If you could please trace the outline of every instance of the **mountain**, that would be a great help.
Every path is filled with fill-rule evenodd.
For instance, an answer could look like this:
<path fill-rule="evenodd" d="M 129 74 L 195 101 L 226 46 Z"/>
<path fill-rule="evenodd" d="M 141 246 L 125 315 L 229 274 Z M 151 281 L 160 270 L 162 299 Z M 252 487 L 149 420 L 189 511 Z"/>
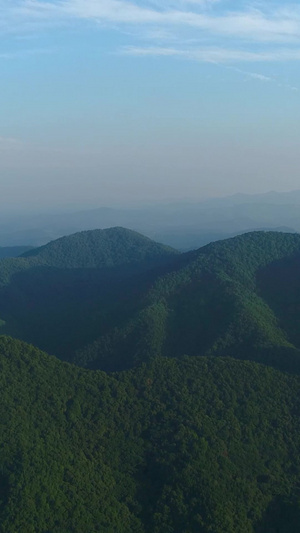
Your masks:
<path fill-rule="evenodd" d="M 300 288 L 297 276 L 300 258 L 300 235 L 270 232 L 255 232 L 210 244 L 196 251 L 181 254 L 134 232 L 120 228 L 80 233 L 54 241 L 43 247 L 27 252 L 20 258 L 3 260 L 0 264 L 0 318 L 1 332 L 30 342 L 54 355 L 87 368 L 117 371 L 131 368 L 155 357 L 210 356 L 229 356 L 241 359 L 251 359 L 287 371 L 300 372 L 299 300 Z"/>
<path fill-rule="evenodd" d="M 0 219 L 0 245 L 4 246 L 26 244 L 39 246 L 57 238 L 77 232 L 97 228 L 105 228 L 116 226 L 126 227 L 139 232 L 155 240 L 175 247 L 182 250 L 195 249 L 212 241 L 227 238 L 243 232 L 264 228 L 271 230 L 282 227 L 291 228 L 292 231 L 300 231 L 300 216 L 299 212 L 300 196 L 300 191 L 294 191 L 283 193 L 272 192 L 255 195 L 239 194 L 222 198 L 213 198 L 197 202 L 182 202 L 152 205 L 136 208 L 101 207 L 97 208 L 71 212 L 64 211 L 40 214 L 31 214 L 7 218 L 3 214 Z"/>
<path fill-rule="evenodd" d="M 4 286 L 9 283 L 10 277 L 20 272 L 40 267 L 44 267 L 64 269 L 97 268 L 115 268 L 125 265 L 138 265 L 143 263 L 148 265 L 152 262 L 159 261 L 170 255 L 178 253 L 172 248 L 157 243 L 133 231 L 122 228 L 111 228 L 104 230 L 97 230 L 82 232 L 52 241 L 46 245 L 25 251 L 20 257 L 13 259 L 7 259 L 0 264 L 0 285 Z"/>
<path fill-rule="evenodd" d="M 24 253 L 22 257 L 27 258 L 32 264 L 60 268 L 93 268 L 116 267 L 127 264 L 133 264 L 148 263 L 177 252 L 168 247 L 157 243 L 142 235 L 130 230 L 119 227 L 102 230 L 86 231 L 58 239 L 43 246 Z"/>
<path fill-rule="evenodd" d="M 44 347 L 62 360 L 41 351 L 36 347 L 4 335 L 0 335 L 0 532 L 103 533 L 295 533 L 299 530 L 300 510 L 300 331 L 300 234 L 254 232 L 217 242 L 188 253 L 179 253 L 122 227 L 76 234 L 27 252 L 23 256 L 0 260 L 0 314 L 2 331 Z"/>
<path fill-rule="evenodd" d="M 230 232 L 222 231 L 221 228 L 213 231 L 206 232 L 197 226 L 188 228 L 184 227 L 176 227 L 171 230 L 169 229 L 165 231 L 156 232 L 152 237 L 160 242 L 165 243 L 183 252 L 194 250 L 216 241 L 224 240 L 246 233 L 251 233 L 254 231 L 270 231 L 290 233 L 297 233 L 293 228 L 285 226 L 275 227 L 260 227 L 254 224 L 252 228 L 244 228 L 242 231 L 238 230 Z"/>
<path fill-rule="evenodd" d="M 87 371 L 57 360 L 24 343 L 0 336 L 1 393 L 0 440 L 0 532 L 5 533 L 30 532 L 73 533 L 114 533 L 210 533 L 257 533 L 268 532 L 293 533 L 298 530 L 300 514 L 299 488 L 300 476 L 299 377 L 285 374 L 255 363 L 224 358 L 186 357 L 179 359 L 156 359 L 133 370 L 111 376 L 101 372 Z"/>
<path fill-rule="evenodd" d="M 245 234 L 225 241 L 213 243 L 194 252 L 183 254 L 176 261 L 167 274 L 158 277 L 141 301 L 140 305 L 121 327 L 115 324 L 91 344 L 76 352 L 74 362 L 92 368 L 100 368 L 109 371 L 130 367 L 156 356 L 180 357 L 184 355 L 196 355 L 231 356 L 246 359 L 254 359 L 284 370 L 300 371 L 300 338 L 298 333 L 299 315 L 300 284 L 297 279 L 300 257 L 300 235 L 269 232 L 257 232 Z"/>
<path fill-rule="evenodd" d="M 80 233 L 53 241 L 47 245 L 27 252 L 21 257 L 13 259 L 5 259 L 0 262 L 0 313 L 2 332 L 33 343 L 45 350 L 65 358 L 72 357 L 75 350 L 93 340 L 104 330 L 115 321 L 133 312 L 142 292 L 159 273 L 165 272 L 171 260 L 179 255 L 176 251 L 129 230 L 121 228 L 112 228 L 107 230 L 97 230 Z"/>

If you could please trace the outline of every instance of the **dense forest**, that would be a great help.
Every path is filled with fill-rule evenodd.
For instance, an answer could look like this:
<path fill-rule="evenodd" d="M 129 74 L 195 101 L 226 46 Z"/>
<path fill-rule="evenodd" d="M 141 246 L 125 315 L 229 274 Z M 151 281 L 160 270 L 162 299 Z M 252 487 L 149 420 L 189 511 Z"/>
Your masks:
<path fill-rule="evenodd" d="M 124 370 L 157 356 L 178 357 L 185 355 L 230 356 L 262 362 L 283 370 L 299 371 L 299 294 L 298 267 L 300 259 L 300 235 L 266 232 L 250 233 L 203 247 L 196 251 L 182 254 L 131 231 L 119 228 L 78 233 L 25 253 L 22 257 L 5 259 L 0 262 L 0 321 L 2 333 L 27 341 L 60 358 L 87 368 L 114 371 Z"/>
<path fill-rule="evenodd" d="M 299 483 L 300 463 L 299 379 L 255 363 L 222 358 L 186 357 L 180 359 L 158 358 L 131 371 L 110 376 L 100 371 L 87 371 L 60 361 L 18 341 L 3 337 L 0 341 L 2 393 L 1 411 L 1 532 L 79 532 L 86 531 L 163 533 L 168 532 L 206 532 L 297 531 L 300 517 Z"/>
<path fill-rule="evenodd" d="M 78 233 L 26 252 L 20 257 L 0 260 L 0 363 L 1 367 L 0 496 L 0 531 L 4 533 L 134 532 L 139 533 L 295 533 L 299 530 L 300 512 L 300 276 L 300 235 L 263 232 L 250 233 L 182 254 L 122 227 Z"/>

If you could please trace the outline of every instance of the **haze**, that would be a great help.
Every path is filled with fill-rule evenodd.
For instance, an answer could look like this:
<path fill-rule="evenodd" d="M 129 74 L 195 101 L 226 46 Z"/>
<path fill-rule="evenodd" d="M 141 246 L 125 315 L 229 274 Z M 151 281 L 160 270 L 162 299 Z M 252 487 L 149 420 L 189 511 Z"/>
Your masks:
<path fill-rule="evenodd" d="M 275 1 L 247 2 L 180 0 L 158 2 L 142 0 L 137 3 L 117 0 L 69 0 L 61 1 L 1 0 L 1 79 L 0 176 L 1 190 L 0 207 L 2 211 L 39 210 L 62 206 L 136 205 L 149 202 L 230 195 L 236 192 L 255 193 L 299 189 L 300 93 L 300 9 L 297 4 Z"/>

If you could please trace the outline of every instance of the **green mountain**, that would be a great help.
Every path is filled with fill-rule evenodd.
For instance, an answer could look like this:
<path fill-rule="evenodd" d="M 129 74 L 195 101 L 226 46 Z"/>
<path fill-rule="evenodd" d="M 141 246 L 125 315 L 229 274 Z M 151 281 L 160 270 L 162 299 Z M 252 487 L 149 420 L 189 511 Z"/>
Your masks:
<path fill-rule="evenodd" d="M 66 269 L 87 269 L 96 268 L 101 269 L 123 267 L 127 265 L 147 265 L 163 261 L 166 257 L 177 253 L 174 249 L 157 243 L 148 238 L 133 231 L 122 228 L 110 228 L 106 230 L 94 230 L 81 232 L 49 242 L 47 245 L 25 251 L 20 257 L 8 258 L 0 262 L 0 287 L 6 286 L 11 282 L 12 278 L 24 272 L 39 268 Z"/>
<path fill-rule="evenodd" d="M 23 254 L 23 257 L 27 259 L 31 265 L 40 265 L 59 268 L 93 268 L 116 267 L 128 264 L 139 264 L 145 262 L 154 262 L 162 257 L 174 254 L 176 251 L 167 246 L 159 244 L 144 236 L 134 231 L 125 229 L 121 227 L 102 229 L 81 232 L 65 237 L 53 241 L 44 246 L 31 250 Z"/>
<path fill-rule="evenodd" d="M 0 312 L 2 331 L 29 341 L 60 357 L 61 361 L 28 344 L 0 335 L 0 533 L 116 533 L 298 533 L 300 517 L 300 279 L 300 235 L 269 232 L 250 233 L 206 246 L 194 252 L 180 254 L 128 230 L 114 228 L 110 230 L 85 232 L 52 242 L 19 258 L 0 260 Z"/>
<path fill-rule="evenodd" d="M 0 261 L 0 313 L 2 332 L 30 342 L 63 358 L 71 358 L 74 351 L 98 337 L 98 335 L 121 316 L 133 312 L 142 290 L 147 287 L 158 273 L 165 272 L 171 260 L 179 254 L 170 248 L 159 244 L 135 232 L 121 228 L 112 228 L 108 230 L 98 230 L 83 232 L 51 242 L 47 245 L 25 253 L 22 257 Z"/>
<path fill-rule="evenodd" d="M 165 275 L 160 275 L 140 302 L 140 306 L 120 328 L 113 324 L 111 330 L 86 347 L 77 351 L 74 361 L 84 366 L 109 370 L 124 369 L 157 356 L 179 357 L 183 355 L 200 355 L 231 356 L 270 364 L 284 370 L 300 371 L 300 338 L 299 334 L 300 308 L 300 287 L 297 275 L 300 257 L 300 236 L 296 234 L 287 234 L 268 232 L 255 232 L 211 244 L 197 251 L 181 255 Z"/>
<path fill-rule="evenodd" d="M 93 532 L 110 533 L 210 533 L 250 533 L 271 532 L 290 533 L 298 531 L 300 515 L 300 476 L 299 377 L 285 374 L 255 363 L 235 360 L 228 358 L 186 357 L 179 359 L 160 358 L 127 372 L 109 376 L 102 372 L 92 372 L 57 360 L 21 342 L 0 336 L 1 393 L 0 440 L 0 531 L 4 533 L 45 533 Z"/>
<path fill-rule="evenodd" d="M 169 357 L 194 356 L 226 356 L 254 360 L 293 372 L 300 372 L 300 337 L 299 333 L 300 311 L 300 286 L 297 276 L 300 258 L 300 235 L 271 232 L 254 232 L 211 244 L 196 251 L 182 254 L 129 230 L 114 228 L 84 232 L 60 239 L 45 246 L 25 253 L 22 257 L 4 260 L 0 262 L 0 313 L 2 333 L 22 339 L 62 358 L 87 368 L 114 371 L 130 368 L 157 356 Z"/>

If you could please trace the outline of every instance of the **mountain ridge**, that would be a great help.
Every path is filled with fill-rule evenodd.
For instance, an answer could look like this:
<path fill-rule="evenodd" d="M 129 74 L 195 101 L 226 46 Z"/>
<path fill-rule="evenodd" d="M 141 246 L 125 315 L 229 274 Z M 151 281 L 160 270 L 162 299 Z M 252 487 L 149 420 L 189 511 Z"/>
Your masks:
<path fill-rule="evenodd" d="M 293 359 L 298 368 L 299 351 L 300 345 L 294 346 L 278 323 L 277 316 L 264 299 L 257 285 L 257 272 L 269 264 L 286 257 L 300 257 L 300 236 L 296 234 L 281 234 L 256 232 L 216 243 L 212 243 L 198 250 L 182 254 L 175 268 L 154 283 L 144 301 L 143 307 L 138 312 L 118 334 L 114 329 L 111 339 L 105 337 L 97 348 L 97 342 L 77 354 L 75 361 L 83 363 L 85 353 L 97 360 L 97 352 L 103 359 L 105 348 L 113 342 L 118 346 L 119 338 L 128 339 L 128 346 L 120 344 L 116 355 L 111 347 L 107 357 L 107 366 L 101 368 L 113 370 L 109 358 L 116 357 L 119 365 L 122 351 L 134 361 L 141 360 L 140 354 L 147 358 L 159 353 L 163 355 L 191 355 L 195 354 L 228 355 L 242 354 L 245 359 L 255 347 L 255 353 L 262 349 L 261 360 L 270 361 L 269 349 L 280 346 L 283 352 L 289 353 L 288 360 Z"/>
<path fill-rule="evenodd" d="M 135 231 L 120 227 L 113 227 L 102 230 L 98 229 L 83 231 L 54 240 L 43 246 L 29 251 L 22 254 L 22 258 L 29 258 L 38 257 L 48 266 L 75 268 L 98 268 L 102 266 L 114 266 L 128 262 L 138 262 L 163 253 L 177 253 L 174 249 L 165 245 L 159 244 L 144 236 Z M 53 255 L 57 256 L 57 261 L 53 263 Z"/>
<path fill-rule="evenodd" d="M 277 193 L 273 191 L 268 193 L 255 195 L 242 194 L 219 198 L 212 198 L 195 202 L 182 202 L 134 207 L 102 207 L 70 212 L 59 212 L 55 209 L 52 214 L 29 215 L 6 220 L 2 216 L 0 231 L 0 245 L 6 245 L 21 244 L 39 246 L 51 240 L 80 231 L 117 226 L 126 227 L 144 234 L 157 241 L 173 246 L 178 249 L 189 249 L 201 246 L 212 240 L 217 240 L 233 234 L 266 227 L 271 230 L 277 227 L 290 227 L 296 231 L 300 231 L 299 201 L 300 195 L 299 191 Z"/>
<path fill-rule="evenodd" d="M 299 371 L 300 339 L 296 332 L 300 310 L 278 293 L 277 300 L 273 302 L 271 287 L 265 292 L 263 279 L 266 275 L 271 281 L 276 274 L 276 264 L 282 260 L 295 274 L 287 277 L 291 285 L 287 294 L 300 294 L 296 276 L 298 260 L 300 256 L 300 235 L 269 232 L 255 232 L 210 244 L 197 250 L 181 254 L 131 231 L 119 228 L 81 233 L 55 241 L 20 258 L 0 262 L 0 278 L 2 282 L 0 293 L 0 313 L 2 332 L 32 343 L 49 352 L 89 368 L 113 371 L 129 368 L 157 356 L 179 357 L 186 355 L 234 356 L 245 359 L 250 358 L 286 370 Z M 283 317 L 289 315 L 289 323 Z"/>

